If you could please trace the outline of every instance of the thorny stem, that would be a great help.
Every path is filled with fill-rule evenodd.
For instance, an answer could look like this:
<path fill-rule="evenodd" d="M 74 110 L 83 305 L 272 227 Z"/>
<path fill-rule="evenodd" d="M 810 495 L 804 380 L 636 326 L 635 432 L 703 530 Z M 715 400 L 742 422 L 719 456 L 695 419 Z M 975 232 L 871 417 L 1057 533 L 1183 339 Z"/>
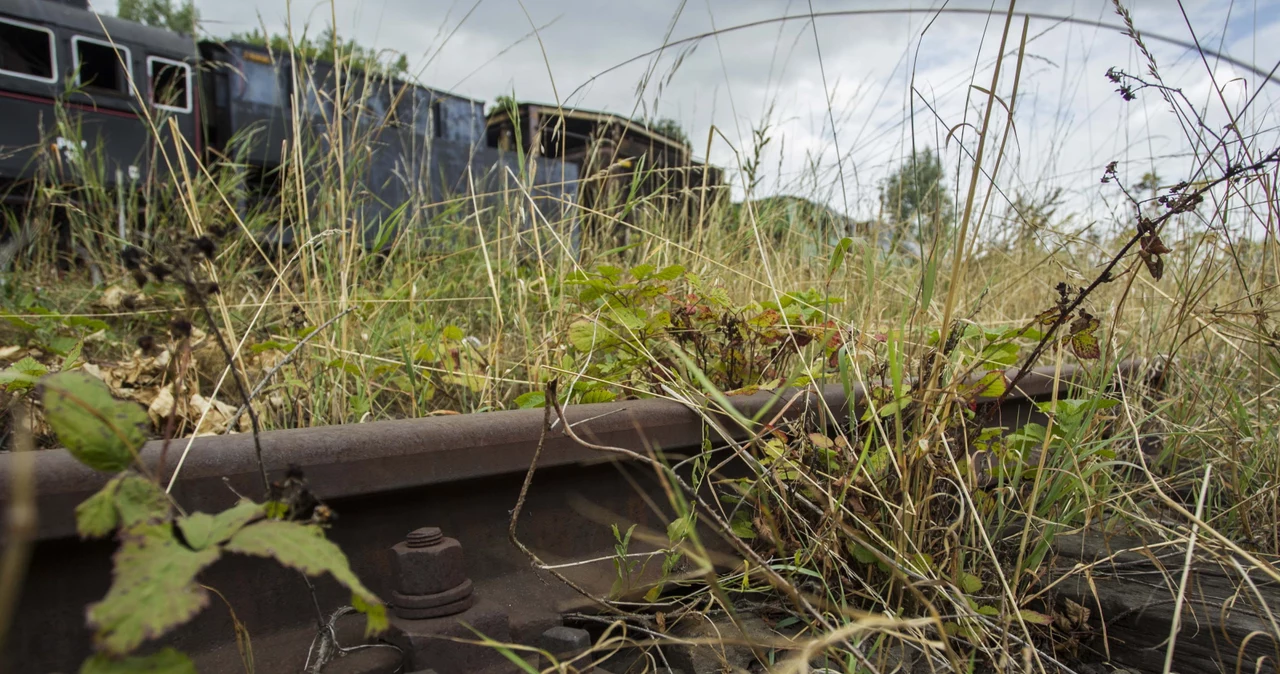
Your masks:
<path fill-rule="evenodd" d="M 1028 373 L 1054 339 L 1060 327 L 1066 324 L 1071 316 L 1098 287 L 1113 280 L 1112 272 L 1135 246 L 1145 237 L 1158 233 L 1166 222 L 1182 211 L 1175 206 L 1159 216 L 1140 225 L 1137 232 L 1120 249 L 1091 283 L 1077 294 L 1073 300 L 1063 307 L 1056 319 L 1046 330 L 1038 343 L 1021 365 L 1018 372 L 987 412 L 987 419 L 993 414 Z M 1188 194 L 1182 196 L 1179 203 L 1186 204 L 1205 194 L 1215 187 L 1242 175 L 1260 170 L 1268 164 L 1280 161 L 1280 147 L 1260 160 L 1248 165 L 1230 167 L 1220 176 Z M 979 429 L 985 423 L 976 425 Z"/>

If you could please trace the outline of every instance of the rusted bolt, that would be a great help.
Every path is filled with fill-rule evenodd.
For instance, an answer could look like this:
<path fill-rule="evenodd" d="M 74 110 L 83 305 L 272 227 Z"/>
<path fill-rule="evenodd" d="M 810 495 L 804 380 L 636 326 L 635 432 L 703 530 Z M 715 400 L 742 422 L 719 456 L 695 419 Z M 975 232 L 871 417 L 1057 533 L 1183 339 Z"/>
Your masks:
<path fill-rule="evenodd" d="M 410 548 L 418 548 L 431 546 L 439 542 L 444 538 L 441 529 L 437 527 L 425 527 L 409 533 L 405 541 Z"/>
<path fill-rule="evenodd" d="M 470 608 L 474 601 L 472 583 L 466 576 L 462 546 L 457 540 L 444 536 L 438 527 L 425 527 L 411 532 L 406 539 L 393 547 L 395 558 L 396 589 L 392 597 L 392 606 L 397 616 L 407 619 L 423 619 L 457 614 Z"/>

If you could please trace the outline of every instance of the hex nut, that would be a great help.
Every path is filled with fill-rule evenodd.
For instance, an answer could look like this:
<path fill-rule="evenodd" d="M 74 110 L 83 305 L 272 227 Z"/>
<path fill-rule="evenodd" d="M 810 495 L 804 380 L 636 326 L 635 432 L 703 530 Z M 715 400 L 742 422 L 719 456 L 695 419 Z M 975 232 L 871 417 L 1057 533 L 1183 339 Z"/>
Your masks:
<path fill-rule="evenodd" d="M 397 579 L 397 589 L 401 595 L 434 595 L 450 590 L 462 584 L 467 580 L 462 546 L 455 538 L 441 537 L 429 544 L 421 545 L 421 536 L 415 541 L 411 533 L 411 538 L 393 546 L 394 558 L 393 570 Z"/>

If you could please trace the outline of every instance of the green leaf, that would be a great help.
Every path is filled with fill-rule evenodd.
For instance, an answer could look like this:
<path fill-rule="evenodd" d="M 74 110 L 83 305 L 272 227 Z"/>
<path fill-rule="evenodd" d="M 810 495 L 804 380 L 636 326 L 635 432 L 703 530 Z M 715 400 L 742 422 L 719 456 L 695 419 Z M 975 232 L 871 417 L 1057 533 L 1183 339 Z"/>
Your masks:
<path fill-rule="evenodd" d="M 76 516 L 77 531 L 82 538 L 96 538 L 104 536 L 115 530 L 119 523 L 119 517 L 115 502 L 115 495 L 121 477 L 116 477 L 111 480 L 99 491 L 78 505 L 75 510 Z"/>
<path fill-rule="evenodd" d="M 736 511 L 731 526 L 733 533 L 744 540 L 750 540 L 755 539 L 756 535 L 750 514 L 747 509 L 743 508 Z"/>
<path fill-rule="evenodd" d="M 235 506 L 216 515 L 197 512 L 177 520 L 177 524 L 189 546 L 196 550 L 201 550 L 213 545 L 221 544 L 229 539 L 242 528 L 265 514 L 263 506 L 248 500 L 243 500 Z"/>
<path fill-rule="evenodd" d="M 663 281 L 671 281 L 681 277 L 685 273 L 685 268 L 679 265 L 670 265 L 657 272 L 652 278 Z"/>
<path fill-rule="evenodd" d="M 958 580 L 958 584 L 962 591 L 968 594 L 976 594 L 982 590 L 983 584 L 980 578 L 975 575 L 965 572 L 961 572 Z"/>
<path fill-rule="evenodd" d="M 48 373 L 48 369 L 42 364 L 28 356 L 0 371 L 0 386 L 9 391 L 18 391 L 32 388 L 38 379 Z"/>
<path fill-rule="evenodd" d="M 913 401 L 909 396 L 904 396 L 879 408 L 879 416 L 884 417 L 892 416 L 904 409 Z"/>
<path fill-rule="evenodd" d="M 921 311 L 927 311 L 933 298 L 936 281 L 937 269 L 936 261 L 931 257 L 926 264 L 922 281 L 921 294 Z"/>
<path fill-rule="evenodd" d="M 65 356 L 71 352 L 80 342 L 76 338 L 61 336 L 53 336 L 41 345 L 45 350 L 53 354 L 61 356 Z"/>
<path fill-rule="evenodd" d="M 611 402 L 617 398 L 617 393 L 604 389 L 595 389 L 585 392 L 579 401 L 584 404 Z"/>
<path fill-rule="evenodd" d="M 281 501 L 270 500 L 263 503 L 264 514 L 271 519 L 282 519 L 288 516 L 291 506 Z"/>
<path fill-rule="evenodd" d="M 694 525 L 694 515 L 691 513 L 674 520 L 667 526 L 667 533 L 669 541 L 674 544 L 685 540 L 692 533 Z"/>
<path fill-rule="evenodd" d="M 361 377 L 363 373 L 357 365 L 343 358 L 335 358 L 328 362 L 328 366 L 337 369 L 341 370 L 355 377 Z"/>
<path fill-rule="evenodd" d="M 829 265 L 828 276 L 832 276 L 844 263 L 847 253 L 853 243 L 852 237 L 844 237 L 835 245 Z"/>
<path fill-rule="evenodd" d="M 638 280 L 646 280 L 652 275 L 655 270 L 654 265 L 648 264 L 642 264 L 634 267 L 629 271 L 632 277 Z"/>
<path fill-rule="evenodd" d="M 109 329 L 109 326 L 106 322 L 99 319 L 81 316 L 72 316 L 65 319 L 65 324 L 71 327 L 77 327 L 84 328 L 92 332 L 97 332 Z"/>
<path fill-rule="evenodd" d="M 156 653 L 144 656 L 133 656 L 121 659 L 115 659 L 103 654 L 98 654 L 85 661 L 80 670 L 80 674 L 197 674 L 197 670 L 188 656 L 172 648 L 166 648 Z"/>
<path fill-rule="evenodd" d="M 604 328 L 591 321 L 581 320 L 569 325 L 569 339 L 574 348 L 580 352 L 589 353 L 595 348 L 601 348 L 610 343 L 610 333 Z"/>
<path fill-rule="evenodd" d="M 77 371 L 62 373 L 45 378 L 43 401 L 48 421 L 62 443 L 79 461 L 92 468 L 106 472 L 116 472 L 127 468 L 132 462 L 134 454 L 147 439 L 140 427 L 150 422 L 145 412 L 138 404 L 114 400 L 105 383 L 87 374 Z"/>
<path fill-rule="evenodd" d="M 1000 611 L 998 607 L 987 605 L 982 605 L 976 611 L 981 615 L 992 617 L 997 617 L 1000 615 Z"/>
<path fill-rule="evenodd" d="M 530 391 L 518 396 L 515 400 L 516 406 L 521 409 L 540 408 L 545 406 L 546 400 L 544 391 Z"/>
<path fill-rule="evenodd" d="M 1019 611 L 1019 614 L 1025 622 L 1040 625 L 1050 625 L 1052 622 L 1052 618 L 1048 615 L 1025 609 Z"/>
<path fill-rule="evenodd" d="M 323 531 L 319 526 L 278 520 L 263 520 L 240 529 L 224 546 L 227 551 L 276 559 L 279 563 L 312 576 L 328 573 L 353 593 L 366 608 L 381 606 L 380 600 L 364 586 L 351 570 L 347 559 L 339 547 L 324 537 Z M 377 616 L 367 612 L 367 630 L 374 629 Z"/>
<path fill-rule="evenodd" d="M 91 605 L 88 610 L 88 624 L 96 629 L 95 640 L 99 647 L 113 654 L 128 654 L 147 640 L 157 638 L 194 617 L 208 602 L 208 592 L 193 581 L 200 571 L 218 559 L 220 552 L 217 547 L 197 552 L 187 549 L 173 537 L 171 526 L 167 522 L 141 525 L 124 531 L 121 536 L 121 545 L 114 558 L 115 580 L 103 600 Z"/>
<path fill-rule="evenodd" d="M 638 331 L 644 329 L 647 324 L 647 318 L 641 315 L 637 310 L 621 307 L 610 307 L 611 311 L 610 316 L 616 321 L 630 331 Z"/>
<path fill-rule="evenodd" d="M 986 372 L 969 390 L 971 395 L 975 395 L 981 397 L 994 398 L 1004 394 L 1007 389 L 1007 384 L 1004 372 L 999 370 Z"/>
<path fill-rule="evenodd" d="M 982 355 L 984 361 L 1004 366 L 1012 366 L 1017 362 L 1018 358 L 1019 349 L 1018 345 L 1011 342 L 1001 342 L 1003 343 L 992 344 L 984 348 Z"/>
<path fill-rule="evenodd" d="M 611 265 L 599 265 L 596 269 L 597 273 L 598 273 L 612 283 L 616 284 L 622 276 L 623 272 L 621 268 Z"/>
<path fill-rule="evenodd" d="M 358 594 L 353 593 L 351 603 L 353 608 L 366 615 L 366 625 L 365 636 L 369 637 L 384 632 L 389 626 L 385 605 L 375 602 L 368 602 Z"/>
<path fill-rule="evenodd" d="M 122 525 L 127 528 L 138 524 L 155 522 L 168 519 L 170 503 L 166 494 L 154 482 L 137 475 L 131 474 L 123 476 L 120 480 L 114 496 L 114 503 Z"/>
<path fill-rule="evenodd" d="M 868 565 L 876 563 L 879 559 L 869 548 L 850 541 L 846 543 L 846 548 L 854 558 L 861 564 Z"/>
<path fill-rule="evenodd" d="M 76 346 L 67 354 L 61 364 L 59 371 L 65 371 L 70 370 L 81 356 L 83 348 L 83 340 L 77 342 Z"/>
<path fill-rule="evenodd" d="M 461 341 L 465 336 L 464 332 L 457 326 L 451 324 L 444 327 L 442 335 L 445 339 L 453 341 Z"/>
<path fill-rule="evenodd" d="M 38 326 L 21 318 L 14 316 L 4 316 L 3 318 L 12 325 L 22 330 L 29 332 L 34 332 L 38 330 Z"/>

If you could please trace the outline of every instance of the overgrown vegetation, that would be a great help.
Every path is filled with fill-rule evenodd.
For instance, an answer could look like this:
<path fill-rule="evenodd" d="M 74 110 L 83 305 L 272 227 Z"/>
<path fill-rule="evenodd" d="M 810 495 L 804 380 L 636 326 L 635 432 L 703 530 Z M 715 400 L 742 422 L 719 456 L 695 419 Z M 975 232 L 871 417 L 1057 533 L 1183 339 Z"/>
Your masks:
<path fill-rule="evenodd" d="M 143 230 L 120 238 L 112 226 L 114 199 L 91 169 L 83 191 L 43 190 L 27 215 L 32 245 L 2 289 L 5 404 L 22 411 L 45 446 L 61 442 L 92 467 L 121 474 L 82 511 L 82 533 L 121 532 L 125 556 L 149 563 L 180 561 L 181 571 L 135 588 L 135 569 L 118 569 L 112 594 L 89 612 L 105 654 L 129 654 L 139 645 L 137 619 L 172 627 L 202 606 L 194 575 L 223 553 L 265 551 L 242 540 L 275 527 L 292 537 L 314 526 L 272 516 L 272 507 L 247 502 L 218 515 L 183 514 L 132 460 L 143 434 L 250 432 L 249 413 L 275 428 L 551 406 L 662 396 L 746 425 L 747 441 L 709 435 L 705 452 L 693 458 L 637 456 L 668 478 L 672 495 L 657 581 L 639 572 L 632 529 L 615 526 L 615 587 L 599 598 L 651 633 L 688 616 L 758 614 L 796 640 L 785 666 L 796 672 L 819 656 L 846 672 L 886 671 L 903 662 L 953 671 L 1043 671 L 1087 656 L 1088 616 L 1052 600 L 1054 541 L 1066 531 L 1123 531 L 1174 544 L 1202 535 L 1197 554 L 1211 561 L 1280 554 L 1279 326 L 1274 173 L 1280 154 L 1251 129 L 1211 129 L 1150 60 L 1145 79 L 1111 70 L 1124 101 L 1151 96 L 1196 131 L 1198 168 L 1169 185 L 1152 174 L 1129 177 L 1109 158 L 1075 188 L 1124 204 L 1112 233 L 1074 219 L 1059 190 L 998 190 L 1018 80 L 983 82 L 985 119 L 952 173 L 935 150 L 910 151 L 879 189 L 880 229 L 923 244 L 921 255 L 904 255 L 838 220 L 796 209 L 791 199 L 752 199 L 686 217 L 666 199 L 628 196 L 629 244 L 592 234 L 571 246 L 575 221 L 525 220 L 530 204 L 519 189 L 479 218 L 463 196 L 443 204 L 406 204 L 374 256 L 351 226 L 367 196 L 353 180 L 367 135 L 347 139 L 352 152 L 320 157 L 308 146 L 280 171 L 280 199 L 246 211 L 230 207 L 247 189 L 231 166 L 211 166 L 180 185 L 149 185 Z M 851 418 L 813 396 L 790 418 L 747 419 L 732 409 L 737 395 L 838 385 L 857 405 Z M 1046 418 L 1011 430 L 992 416 L 993 403 L 1014 393 L 1035 365 L 1074 381 L 1038 406 Z M 315 42 L 271 44 L 362 68 L 379 57 L 328 32 Z M 761 156 L 772 135 L 763 125 L 740 155 L 748 197 L 760 187 Z M 130 613 L 134 590 L 177 589 L 172 614 Z M 297 224 L 293 248 L 265 244 L 263 235 L 284 217 Z M 186 249 L 198 271 L 164 284 L 179 269 L 156 254 Z M 1007 23 L 1000 58 L 1023 60 L 1027 50 Z M 644 597 L 664 608 L 648 613 L 619 599 L 647 581 Z M 345 575 L 341 564 L 318 567 L 275 555 L 285 565 Z M 59 245 L 55 222 L 65 216 L 75 246 Z M 730 455 L 747 475 L 717 472 Z M 88 423 L 67 401 L 99 413 Z M 1253 569 L 1276 579 L 1270 561 Z M 246 405 L 238 385 L 257 392 Z"/>

